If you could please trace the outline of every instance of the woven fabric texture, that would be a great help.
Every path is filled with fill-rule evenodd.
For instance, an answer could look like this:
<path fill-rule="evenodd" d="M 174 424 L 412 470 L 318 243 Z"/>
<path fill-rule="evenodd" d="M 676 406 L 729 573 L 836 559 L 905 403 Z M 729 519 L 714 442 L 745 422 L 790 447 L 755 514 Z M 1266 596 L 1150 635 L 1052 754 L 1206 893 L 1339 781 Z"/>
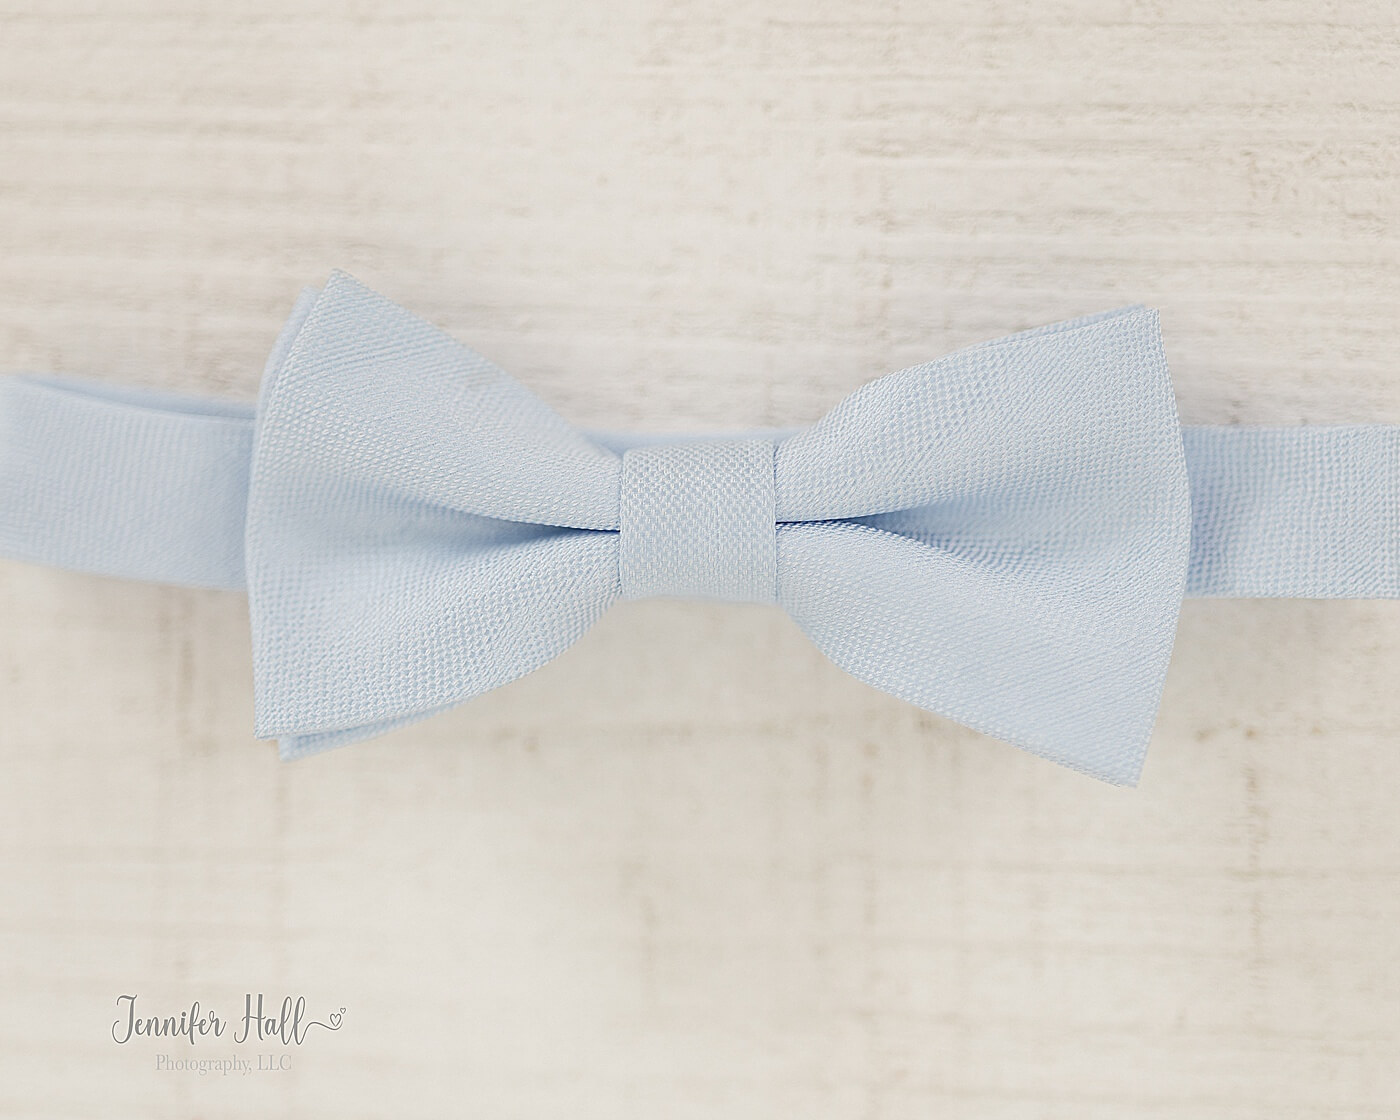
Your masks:
<path fill-rule="evenodd" d="M 578 432 L 483 357 L 340 272 L 300 301 L 270 358 L 256 409 L 35 376 L 0 379 L 0 552 L 17 558 L 134 578 L 248 590 L 255 656 L 256 733 L 280 739 L 284 758 L 299 757 L 420 719 L 529 672 L 558 655 L 619 598 L 668 595 L 780 604 L 831 659 L 855 676 L 907 701 L 1111 782 L 1133 783 L 1151 730 L 1182 595 L 1400 596 L 1400 428 L 1180 429 L 1154 311 L 1134 306 L 997 339 L 869 383 L 803 431 L 671 439 Z"/>
<path fill-rule="evenodd" d="M 252 467 L 246 542 L 259 735 L 280 737 L 288 754 L 303 754 L 367 728 L 441 709 L 533 670 L 563 651 L 623 592 L 623 571 L 642 592 L 764 598 L 753 499 L 768 488 L 735 483 L 737 459 L 756 444 L 668 446 L 621 455 L 574 430 L 491 363 L 347 276 L 334 275 L 264 384 Z M 1110 781 L 1134 781 L 1156 709 L 1182 591 L 1189 545 L 1189 496 L 1178 425 L 1154 312 L 1132 308 L 982 345 L 867 385 L 809 429 L 779 442 L 772 456 L 776 597 L 820 647 L 849 672 L 905 699 Z M 936 544 L 900 531 L 898 514 L 913 508 L 942 511 Z M 663 489 L 644 502 L 623 478 L 625 460 Z M 643 546 L 625 564 L 619 541 Z M 743 470 L 766 470 L 760 453 Z M 657 537 L 681 533 L 665 550 Z"/>
<path fill-rule="evenodd" d="M 777 598 L 777 558 L 773 440 L 706 440 L 631 449 L 623 452 L 619 512 L 619 564 L 622 596 L 628 599 L 665 596 L 773 604 Z"/>
<path fill-rule="evenodd" d="M 1400 426 L 1361 425 L 1336 427 L 1244 428 L 1187 427 L 1183 433 L 1191 469 L 1194 546 L 1188 584 L 1194 595 L 1229 597 L 1321 597 L 1400 598 Z"/>

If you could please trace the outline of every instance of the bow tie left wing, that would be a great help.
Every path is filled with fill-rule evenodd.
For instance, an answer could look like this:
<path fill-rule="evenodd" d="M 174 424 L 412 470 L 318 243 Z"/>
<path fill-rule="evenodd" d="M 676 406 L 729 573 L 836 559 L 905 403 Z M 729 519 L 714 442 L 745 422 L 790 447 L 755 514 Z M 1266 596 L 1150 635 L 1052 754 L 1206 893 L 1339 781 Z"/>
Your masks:
<path fill-rule="evenodd" d="M 508 682 L 554 658 L 582 634 L 618 595 L 616 525 L 620 459 L 582 436 L 502 371 L 440 330 L 337 272 L 273 356 L 260 403 L 247 518 L 246 561 L 254 651 L 256 734 L 280 739 L 286 757 L 373 735 Z"/>

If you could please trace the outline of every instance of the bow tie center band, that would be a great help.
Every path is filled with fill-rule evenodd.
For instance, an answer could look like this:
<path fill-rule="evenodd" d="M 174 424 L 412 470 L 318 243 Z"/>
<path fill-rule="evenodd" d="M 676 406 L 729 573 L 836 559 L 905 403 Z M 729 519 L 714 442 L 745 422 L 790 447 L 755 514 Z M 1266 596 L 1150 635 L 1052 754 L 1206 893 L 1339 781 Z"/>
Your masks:
<path fill-rule="evenodd" d="M 300 298 L 268 361 L 257 405 L 200 399 L 38 374 L 0 377 L 0 555 L 124 578 L 247 591 L 253 640 L 255 735 L 278 739 L 285 759 L 374 736 L 449 708 L 537 669 L 572 644 L 616 601 L 661 596 L 779 605 L 838 667 L 895 697 L 1109 782 L 1135 784 L 1141 772 L 1184 596 L 1400 598 L 1400 426 L 1181 427 L 1155 311 L 1133 306 L 1013 334 L 874 380 L 805 429 L 673 438 L 576 430 L 490 361 L 341 272 Z"/>
<path fill-rule="evenodd" d="M 630 449 L 622 455 L 618 520 L 620 593 L 630 599 L 664 596 L 770 603 L 778 603 L 775 474 L 775 442 L 769 438 L 738 440 L 698 440 L 692 443 Z"/>

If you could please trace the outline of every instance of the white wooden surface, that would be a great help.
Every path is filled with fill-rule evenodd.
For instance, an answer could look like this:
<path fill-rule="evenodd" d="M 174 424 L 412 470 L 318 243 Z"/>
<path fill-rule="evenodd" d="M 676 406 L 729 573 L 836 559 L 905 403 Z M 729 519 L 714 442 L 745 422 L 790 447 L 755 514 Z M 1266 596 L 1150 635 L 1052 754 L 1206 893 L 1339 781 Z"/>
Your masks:
<path fill-rule="evenodd" d="M 620 607 L 555 665 L 460 710 L 378 742 L 286 766 L 252 737 L 248 635 L 241 597 L 127 584 L 3 562 L 0 574 L 0 1115 L 19 1117 L 440 1117 L 1283 1118 L 1400 1116 L 1400 604 L 1190 602 L 1142 787 L 1130 792 L 1096 784 L 872 692 L 829 666 L 776 610 L 647 603 Z M 195 3 L 2 0 L 0 22 L 0 370 L 45 369 L 248 398 L 296 290 L 338 265 L 461 334 L 579 423 L 678 430 L 808 421 L 869 377 L 1008 330 L 1137 300 L 1159 306 L 1187 422 L 1400 421 L 1400 24 L 1390 1 L 859 4 L 843 0 L 699 3 Z M 231 1078 L 155 1070 L 155 1054 L 220 1058 L 256 1047 L 112 1042 L 115 997 L 134 991 L 153 1013 L 199 1001 L 235 1013 L 249 990 L 347 1009 L 344 1028 L 293 1048 L 293 1069 Z"/>

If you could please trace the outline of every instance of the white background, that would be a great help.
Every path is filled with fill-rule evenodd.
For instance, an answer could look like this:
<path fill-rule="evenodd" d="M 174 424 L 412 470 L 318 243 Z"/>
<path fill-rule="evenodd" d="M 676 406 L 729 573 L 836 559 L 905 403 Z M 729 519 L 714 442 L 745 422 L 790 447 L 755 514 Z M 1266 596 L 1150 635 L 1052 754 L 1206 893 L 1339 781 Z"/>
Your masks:
<path fill-rule="evenodd" d="M 411 730 L 292 765 L 252 738 L 247 610 L 241 596 L 137 585 L 0 562 L 0 1114 L 17 1117 L 402 1117 L 1207 1118 L 1396 1117 L 1400 1096 L 1400 603 L 1188 602 L 1142 786 L 1116 790 L 988 740 L 859 685 L 828 664 L 776 609 L 643 602 L 618 608 L 568 654 L 535 675 Z M 115 3 L 37 2 L 0 5 L 0 364 L 252 399 L 265 355 L 298 289 L 339 266 L 460 335 L 581 425 L 689 430 L 805 423 L 868 378 L 1001 333 L 1129 302 L 1157 305 L 1186 422 L 1400 421 L 1400 26 L 1390 0 L 1365 2 L 787 3 Z M 232 1016 L 249 990 L 347 1010 L 342 1031 L 308 1037 L 287 1072 L 225 1078 L 155 1071 L 155 1055 L 256 1057 L 257 1047 L 112 1042 L 116 996 L 135 992 L 152 1014 L 200 1002 Z"/>

